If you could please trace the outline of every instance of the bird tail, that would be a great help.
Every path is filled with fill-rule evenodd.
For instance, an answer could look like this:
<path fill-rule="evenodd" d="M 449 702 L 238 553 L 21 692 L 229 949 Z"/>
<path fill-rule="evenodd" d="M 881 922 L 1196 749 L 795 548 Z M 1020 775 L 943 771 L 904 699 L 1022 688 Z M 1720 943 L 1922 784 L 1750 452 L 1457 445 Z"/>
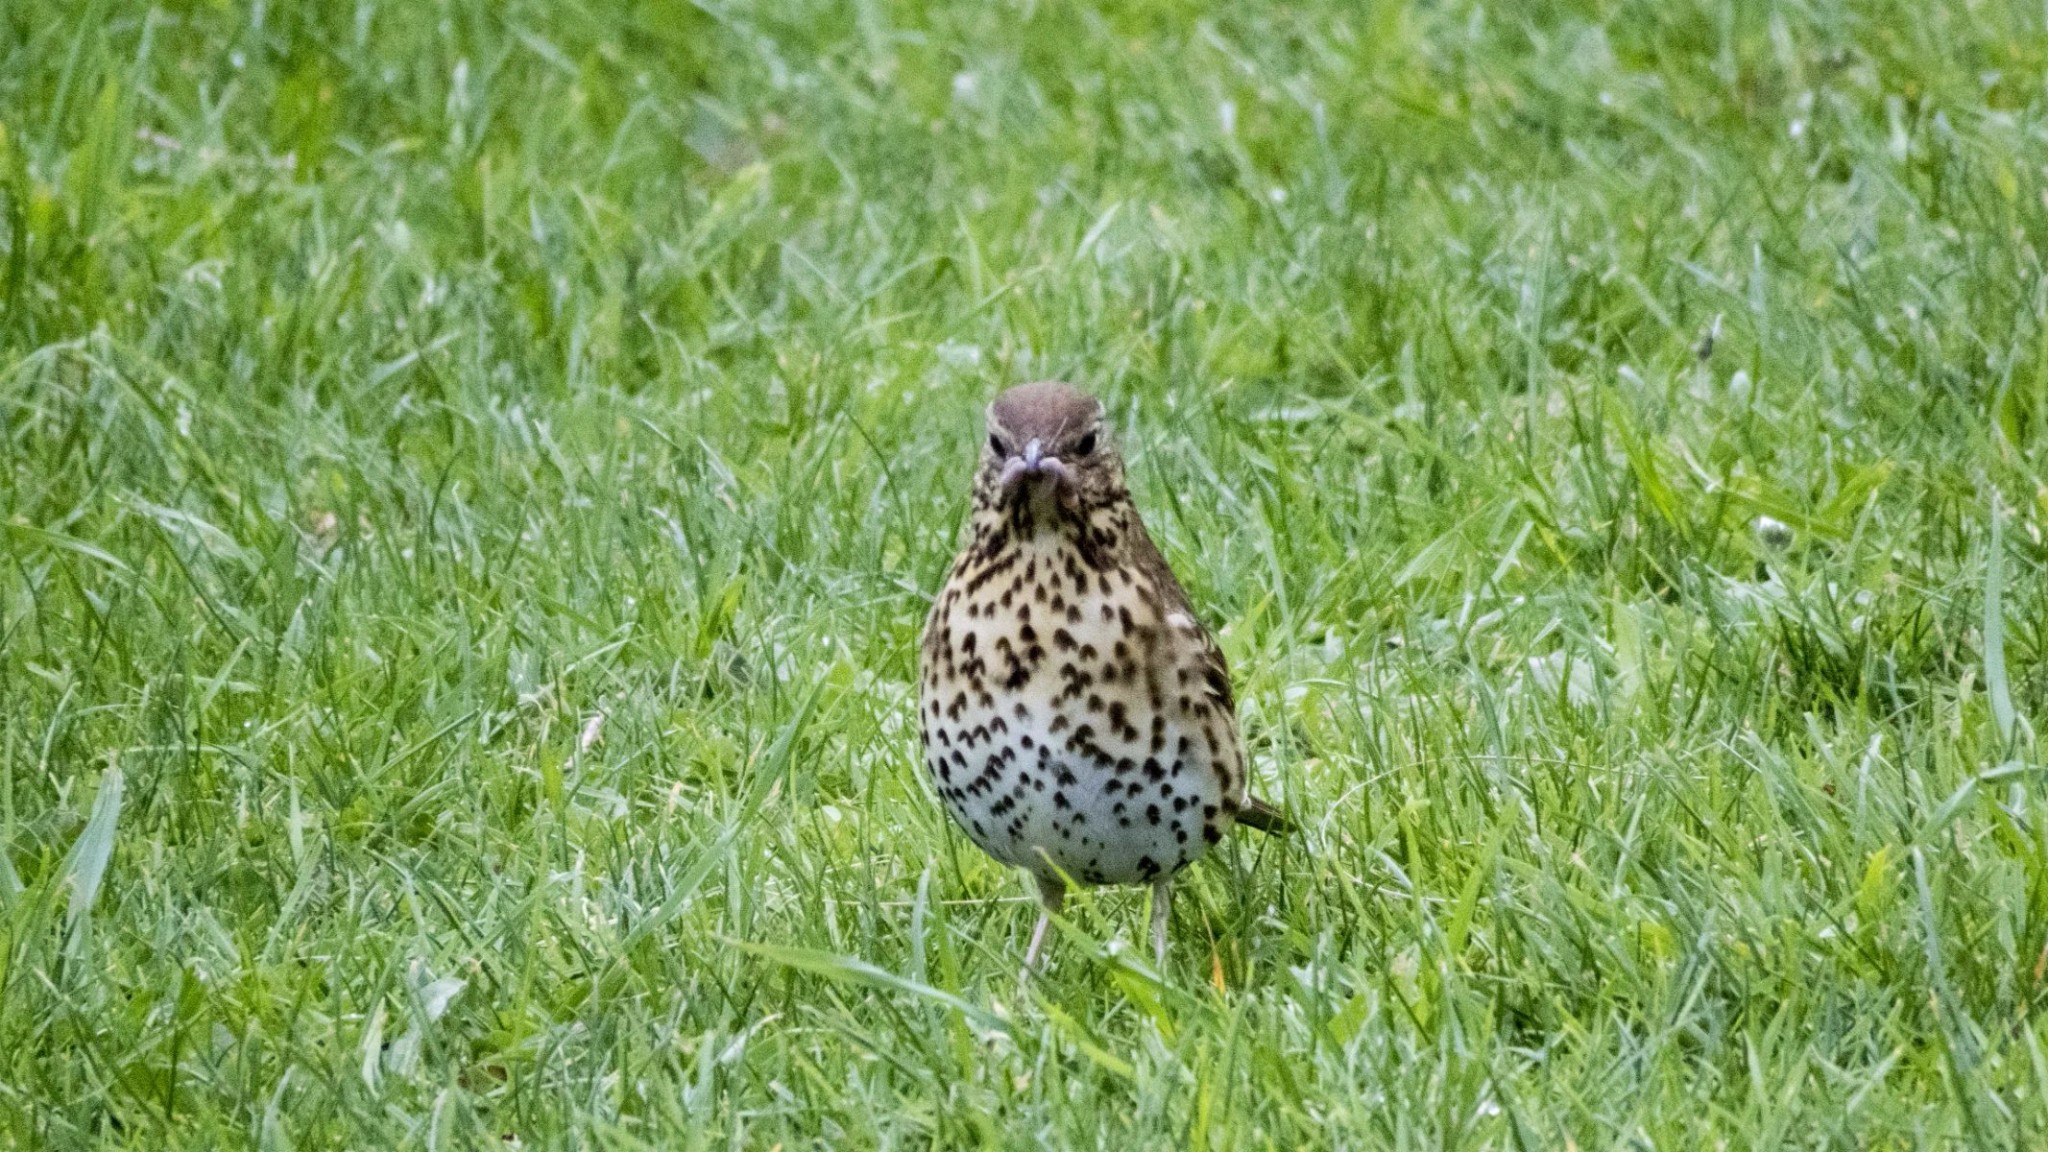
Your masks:
<path fill-rule="evenodd" d="M 1294 824 L 1275 807 L 1260 799 L 1248 796 L 1236 816 L 1236 822 L 1271 835 L 1280 835 L 1294 831 Z"/>

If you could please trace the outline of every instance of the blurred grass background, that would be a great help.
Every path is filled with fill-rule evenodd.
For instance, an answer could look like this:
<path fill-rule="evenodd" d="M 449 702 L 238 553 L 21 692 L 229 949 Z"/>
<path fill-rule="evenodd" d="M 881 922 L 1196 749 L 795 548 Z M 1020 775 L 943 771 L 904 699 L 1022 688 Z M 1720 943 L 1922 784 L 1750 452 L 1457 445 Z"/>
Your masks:
<path fill-rule="evenodd" d="M 2048 364 L 2048 12 L 2015 2 L 1580 0 L 1522 4 L 1009 0 L 145 3 L 21 1 L 0 12 L 0 1140 L 10 1147 L 1943 1147 L 2047 1141 L 2048 807 L 2041 795 Z M 1049 975 L 1019 998 L 1026 890 L 950 830 L 920 778 L 909 706 L 915 637 L 962 520 L 980 405 L 999 386 L 1061 376 L 1107 397 L 1151 525 L 1231 656 L 1260 781 L 1305 827 L 1285 844 L 1240 843 L 1183 885 L 1165 983 L 1134 958 L 1142 895 L 1080 900 Z"/>

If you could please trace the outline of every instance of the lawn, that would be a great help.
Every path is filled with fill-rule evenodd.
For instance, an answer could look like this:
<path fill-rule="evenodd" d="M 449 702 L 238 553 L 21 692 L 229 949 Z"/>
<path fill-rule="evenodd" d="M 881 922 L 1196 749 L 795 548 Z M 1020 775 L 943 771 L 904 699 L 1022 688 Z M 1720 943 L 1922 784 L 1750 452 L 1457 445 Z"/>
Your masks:
<path fill-rule="evenodd" d="M 184 1148 L 1935 1148 L 2048 1143 L 2048 790 L 2036 728 L 2048 704 L 2048 14 L 2040 5 L 1863 0 L 1561 0 L 1528 4 L 1010 0 L 165 2 L 16 0 L 0 21 L 0 1146 Z M 1257 784 L 1301 825 L 1283 842 L 1242 834 L 1183 879 L 1166 971 L 1151 970 L 1141 890 L 1074 900 L 1042 977 L 1019 989 L 1030 890 L 951 828 L 922 777 L 911 705 L 918 631 L 963 524 L 983 402 L 1006 384 L 1056 375 L 1104 395 L 1152 529 L 1232 661 Z"/>

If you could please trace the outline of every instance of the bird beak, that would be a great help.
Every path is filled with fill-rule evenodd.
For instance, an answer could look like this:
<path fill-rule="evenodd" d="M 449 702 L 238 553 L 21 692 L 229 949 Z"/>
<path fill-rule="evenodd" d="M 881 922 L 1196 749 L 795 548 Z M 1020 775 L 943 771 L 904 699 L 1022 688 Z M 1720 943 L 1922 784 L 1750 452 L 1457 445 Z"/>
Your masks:
<path fill-rule="evenodd" d="M 1025 445 L 1023 451 L 1006 459 L 1000 477 L 1000 487 L 1006 494 L 1014 492 L 1029 482 L 1042 478 L 1051 480 L 1056 486 L 1063 488 L 1070 486 L 1073 478 L 1069 468 L 1056 456 L 1044 456 L 1042 440 L 1034 438 Z"/>

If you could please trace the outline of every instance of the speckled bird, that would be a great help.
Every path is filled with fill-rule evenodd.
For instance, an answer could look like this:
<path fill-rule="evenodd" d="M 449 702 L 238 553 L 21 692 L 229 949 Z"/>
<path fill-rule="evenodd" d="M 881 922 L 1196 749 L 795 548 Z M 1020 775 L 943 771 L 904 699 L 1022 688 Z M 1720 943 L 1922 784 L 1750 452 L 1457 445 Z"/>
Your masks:
<path fill-rule="evenodd" d="M 932 607 L 921 649 L 920 727 L 925 760 L 945 809 L 975 844 L 999 861 L 1028 871 L 1036 880 L 1042 908 L 1023 963 L 1027 973 L 1036 963 L 1069 881 L 1089 885 L 1151 884 L 1153 954 L 1163 968 L 1173 878 L 1238 824 L 1278 833 L 1286 824 L 1274 807 L 1247 795 L 1245 765 L 1226 662 L 1141 522 L 1097 400 L 1062 382 L 1041 382 L 1012 387 L 988 406 L 968 537 Z"/>

